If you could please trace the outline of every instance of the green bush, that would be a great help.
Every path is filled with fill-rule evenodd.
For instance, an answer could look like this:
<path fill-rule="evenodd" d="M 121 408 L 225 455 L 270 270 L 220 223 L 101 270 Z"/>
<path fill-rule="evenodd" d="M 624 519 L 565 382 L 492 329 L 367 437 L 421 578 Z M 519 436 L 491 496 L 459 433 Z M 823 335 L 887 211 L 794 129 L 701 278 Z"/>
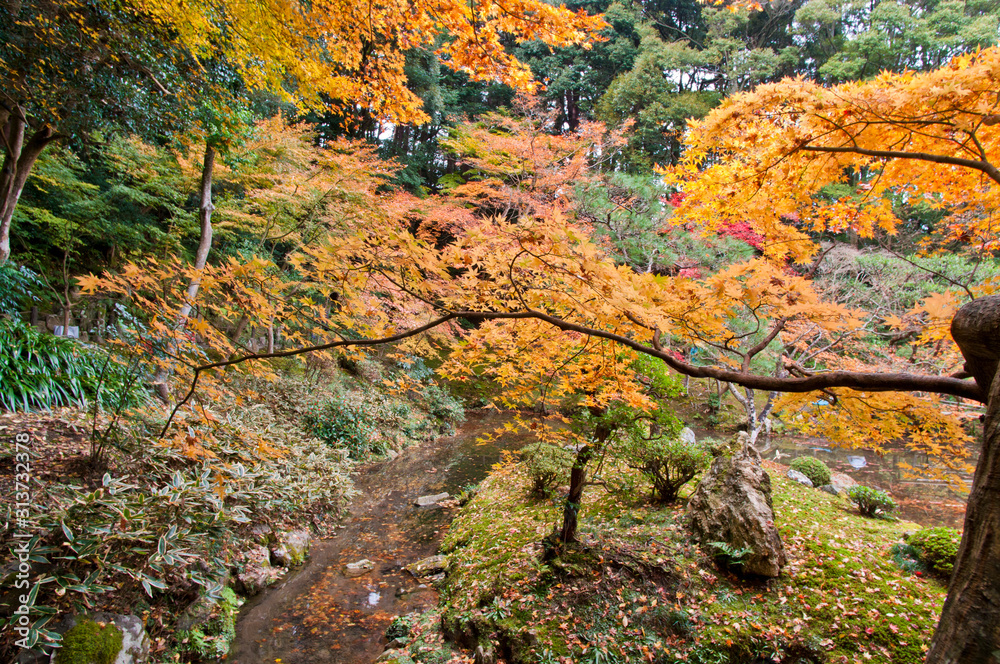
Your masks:
<path fill-rule="evenodd" d="M 313 407 L 305 413 L 304 424 L 311 434 L 332 446 L 345 449 L 352 459 L 362 460 L 374 455 L 384 454 L 387 449 L 378 435 L 378 430 L 368 409 L 337 400 L 327 402 Z"/>
<path fill-rule="evenodd" d="M 566 477 L 574 461 L 574 455 L 566 449 L 547 443 L 539 442 L 524 447 L 520 453 L 532 483 L 531 488 L 531 494 L 541 498 L 548 497 L 561 478 Z"/>
<path fill-rule="evenodd" d="M 682 486 L 693 479 L 698 472 L 707 467 L 711 459 L 711 454 L 705 445 L 687 442 L 679 438 L 666 437 L 647 440 L 641 437 L 631 437 L 622 444 L 621 453 L 626 464 L 642 472 L 652 484 L 652 502 L 659 504 L 669 504 L 676 500 L 679 491 Z"/>
<path fill-rule="evenodd" d="M 803 474 L 817 487 L 829 484 L 831 479 L 831 472 L 828 466 L 820 460 L 814 457 L 805 456 L 796 458 L 792 461 L 791 468 Z"/>
<path fill-rule="evenodd" d="M 24 266 L 15 265 L 12 261 L 8 261 L 0 266 L 0 313 L 16 318 L 25 310 L 26 306 L 37 300 L 32 290 L 45 288 L 36 273 Z"/>
<path fill-rule="evenodd" d="M 94 399 L 102 410 L 113 410 L 139 404 L 147 399 L 138 379 L 137 367 L 124 364 L 105 352 L 71 339 L 44 333 L 22 322 L 14 320 L 0 320 L 0 407 L 12 411 L 44 410 L 74 405 L 86 408 Z"/>
<path fill-rule="evenodd" d="M 446 389 L 433 384 L 426 387 L 424 393 L 424 401 L 427 411 L 438 423 L 439 432 L 451 434 L 454 432 L 454 425 L 459 424 L 465 420 L 465 411 L 461 402 L 457 399 Z"/>
<path fill-rule="evenodd" d="M 933 527 L 919 530 L 908 539 L 908 544 L 917 551 L 921 560 L 927 567 L 940 576 L 949 577 L 953 570 L 961 539 L 961 533 L 955 529 L 944 527 Z"/>
<path fill-rule="evenodd" d="M 865 516 L 879 518 L 885 518 L 898 507 L 896 503 L 885 491 L 863 486 L 855 486 L 848 489 L 848 497 L 857 507 L 860 513 Z"/>

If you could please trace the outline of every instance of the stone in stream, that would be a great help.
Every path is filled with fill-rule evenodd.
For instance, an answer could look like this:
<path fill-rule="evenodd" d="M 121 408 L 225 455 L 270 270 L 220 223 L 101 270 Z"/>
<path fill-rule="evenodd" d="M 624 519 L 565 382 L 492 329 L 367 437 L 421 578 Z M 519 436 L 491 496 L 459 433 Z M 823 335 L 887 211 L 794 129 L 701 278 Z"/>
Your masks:
<path fill-rule="evenodd" d="M 443 493 L 418 497 L 415 502 L 415 505 L 419 507 L 424 507 L 434 505 L 450 497 L 448 492 Z"/>
<path fill-rule="evenodd" d="M 814 487 L 813 483 L 806 475 L 799 471 L 794 469 L 790 469 L 787 473 L 787 477 L 799 483 L 811 488 Z"/>
<path fill-rule="evenodd" d="M 434 555 L 405 567 L 404 569 L 409 572 L 415 577 L 420 578 L 426 578 L 445 573 L 446 572 L 448 560 L 446 556 L 442 555 Z"/>
<path fill-rule="evenodd" d="M 243 565 L 235 575 L 237 591 L 248 597 L 259 593 L 278 575 L 270 564 L 270 553 L 267 547 L 260 545 L 250 547 L 243 555 Z"/>
<path fill-rule="evenodd" d="M 728 457 L 723 449 L 713 450 L 714 461 L 688 502 L 687 517 L 692 534 L 706 547 L 715 542 L 723 542 L 737 549 L 747 546 L 752 551 L 742 563 L 742 573 L 776 578 L 787 561 L 779 534 L 775 526 L 769 476 L 761 466 L 761 456 L 750 444 L 746 432 L 741 432 L 736 442 L 736 451 Z"/>
<path fill-rule="evenodd" d="M 363 559 L 353 563 L 348 563 L 345 567 L 345 576 L 351 578 L 361 576 L 370 572 L 375 568 L 375 563 L 367 559 Z"/>

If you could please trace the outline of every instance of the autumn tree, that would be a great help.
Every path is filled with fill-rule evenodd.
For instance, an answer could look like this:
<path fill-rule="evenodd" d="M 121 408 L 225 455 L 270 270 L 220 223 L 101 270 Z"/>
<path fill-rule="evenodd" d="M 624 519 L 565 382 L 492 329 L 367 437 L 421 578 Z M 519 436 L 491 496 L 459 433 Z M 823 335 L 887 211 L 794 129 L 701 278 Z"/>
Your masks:
<path fill-rule="evenodd" d="M 107 109 L 109 99 L 138 125 L 163 116 L 162 108 L 174 109 L 174 118 L 184 119 L 184 112 L 226 87 L 203 76 L 206 64 L 226 63 L 221 70 L 234 71 L 242 89 L 272 93 L 302 108 L 367 107 L 374 115 L 400 122 L 425 120 L 420 98 L 405 87 L 405 51 L 431 44 L 447 66 L 478 79 L 497 79 L 520 89 L 534 86 L 530 71 L 504 50 L 500 38 L 537 39 L 556 45 L 582 44 L 604 25 L 601 19 L 567 11 L 536 0 L 521 0 L 513 4 L 447 2 L 402 9 L 393 5 L 366 6 L 338 3 L 302 3 L 291 0 L 179 4 L 152 0 L 114 4 L 26 2 L 14 5 L 18 13 L 6 28 L 0 58 L 4 65 L 2 120 L 5 160 L 0 176 L 0 262 L 8 259 L 10 222 L 23 186 L 38 155 L 53 141 L 77 129 L 73 123 L 98 119 L 113 127 L 117 111 Z M 133 90 L 123 81 L 140 81 Z"/>

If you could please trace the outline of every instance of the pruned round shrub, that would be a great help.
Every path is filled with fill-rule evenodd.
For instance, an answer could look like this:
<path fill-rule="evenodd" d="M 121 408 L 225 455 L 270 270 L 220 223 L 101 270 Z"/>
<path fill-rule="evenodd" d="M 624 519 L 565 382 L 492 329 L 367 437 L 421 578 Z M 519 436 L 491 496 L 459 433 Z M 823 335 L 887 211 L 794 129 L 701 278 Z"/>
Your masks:
<path fill-rule="evenodd" d="M 537 442 L 523 448 L 520 453 L 523 462 L 531 480 L 531 495 L 538 497 L 548 497 L 561 478 L 566 476 L 574 461 L 572 453 L 565 449 L 545 442 Z"/>
<path fill-rule="evenodd" d="M 803 474 L 812 482 L 813 486 L 818 487 L 829 484 L 831 479 L 831 472 L 828 466 L 822 461 L 814 457 L 805 456 L 796 458 L 791 463 L 791 468 Z"/>
<path fill-rule="evenodd" d="M 961 539 L 961 533 L 955 529 L 944 527 L 923 528 L 909 537 L 908 542 L 918 553 L 920 558 L 928 568 L 940 576 L 949 577 L 953 570 Z"/>
<path fill-rule="evenodd" d="M 711 454 L 705 445 L 672 437 L 657 438 L 648 440 L 638 437 L 626 442 L 622 448 L 625 463 L 643 473 L 652 485 L 652 502 L 656 504 L 669 504 L 676 500 L 680 488 L 708 465 L 711 459 Z"/>
<path fill-rule="evenodd" d="M 886 492 L 876 489 L 859 485 L 848 489 L 848 497 L 855 504 L 862 515 L 875 518 L 884 518 L 897 508 L 897 504 Z"/>

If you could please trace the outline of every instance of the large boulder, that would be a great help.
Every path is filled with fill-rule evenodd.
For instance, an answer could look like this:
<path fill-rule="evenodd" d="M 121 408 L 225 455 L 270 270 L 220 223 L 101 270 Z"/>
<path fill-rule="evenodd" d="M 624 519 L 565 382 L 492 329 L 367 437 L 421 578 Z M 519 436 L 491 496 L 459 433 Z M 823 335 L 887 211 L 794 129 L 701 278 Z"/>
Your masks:
<path fill-rule="evenodd" d="M 692 534 L 702 545 L 707 546 L 714 542 L 723 542 L 738 550 L 748 546 L 752 552 L 743 558 L 742 573 L 776 578 L 787 561 L 779 534 L 775 526 L 769 475 L 761 468 L 761 455 L 749 444 L 747 435 L 741 432 L 733 453 L 729 455 L 720 452 L 688 502 L 687 516 Z"/>

